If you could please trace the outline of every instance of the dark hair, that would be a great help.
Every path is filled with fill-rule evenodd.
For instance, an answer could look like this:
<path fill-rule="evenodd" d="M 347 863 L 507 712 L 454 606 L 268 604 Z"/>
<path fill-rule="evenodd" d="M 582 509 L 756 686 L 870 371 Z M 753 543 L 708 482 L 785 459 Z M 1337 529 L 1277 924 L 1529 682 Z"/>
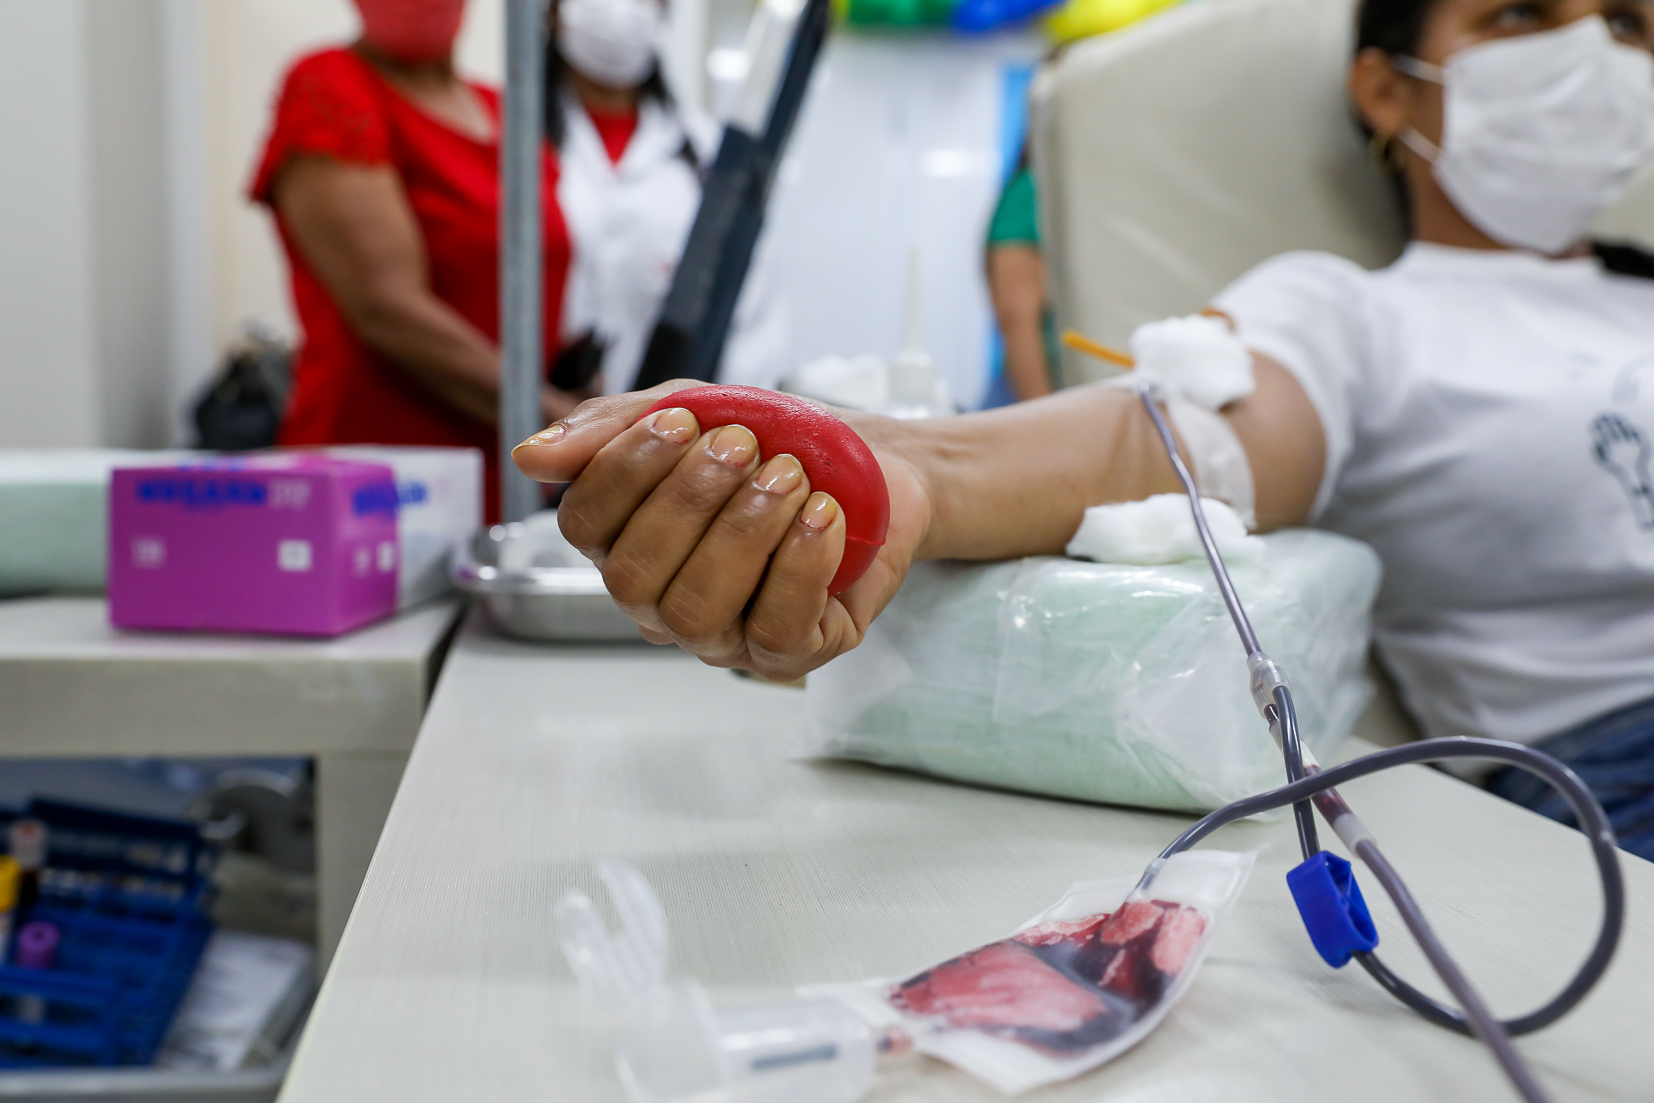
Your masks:
<path fill-rule="evenodd" d="M 554 148 L 561 149 L 566 138 L 566 128 L 561 99 L 568 66 L 557 45 L 555 32 L 549 29 L 554 26 L 558 7 L 558 0 L 552 0 L 548 13 L 548 31 L 545 42 L 543 130 L 548 141 Z M 663 77 L 658 59 L 639 88 L 641 98 L 652 98 L 669 107 L 675 105 Z"/>
<path fill-rule="evenodd" d="M 1356 56 L 1366 49 L 1375 48 L 1389 55 L 1415 56 L 1424 34 L 1425 25 L 1437 0 L 1362 0 L 1357 11 L 1354 50 Z M 1379 166 L 1389 182 L 1403 220 L 1410 228 L 1412 221 L 1411 200 L 1403 174 L 1387 161 Z M 1350 108 L 1352 118 L 1361 133 L 1370 141 L 1375 133 L 1352 104 Z"/>
<path fill-rule="evenodd" d="M 1392 55 L 1415 55 L 1423 36 L 1426 21 L 1437 0 L 1362 0 L 1357 13 L 1355 54 L 1369 48 L 1375 48 Z"/>

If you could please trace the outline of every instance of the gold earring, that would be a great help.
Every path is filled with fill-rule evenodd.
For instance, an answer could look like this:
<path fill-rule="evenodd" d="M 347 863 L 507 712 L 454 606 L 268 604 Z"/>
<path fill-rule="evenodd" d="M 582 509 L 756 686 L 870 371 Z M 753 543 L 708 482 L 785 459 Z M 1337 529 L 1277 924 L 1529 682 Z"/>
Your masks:
<path fill-rule="evenodd" d="M 1395 137 L 1374 131 L 1368 145 L 1369 155 L 1376 168 L 1383 172 L 1398 173 L 1402 171 L 1404 162 Z"/>

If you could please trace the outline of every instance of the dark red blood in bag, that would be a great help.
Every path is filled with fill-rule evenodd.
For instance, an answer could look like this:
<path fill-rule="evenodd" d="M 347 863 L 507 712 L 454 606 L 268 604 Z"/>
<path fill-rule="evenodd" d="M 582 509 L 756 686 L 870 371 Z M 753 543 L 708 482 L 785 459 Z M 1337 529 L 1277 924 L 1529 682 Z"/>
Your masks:
<path fill-rule="evenodd" d="M 1098 939 L 1105 944 L 1123 944 L 1147 932 L 1159 922 L 1163 914 L 1162 908 L 1153 902 L 1137 901 L 1125 905 L 1102 924 L 1098 932 Z"/>
<path fill-rule="evenodd" d="M 1101 944 L 1096 937 L 1099 929 L 1108 919 L 1107 914 L 1070 921 L 1056 921 L 1031 928 L 1014 936 L 1014 941 L 1033 947 L 1043 959 L 1074 977 L 1091 984 L 1096 984 L 1115 949 Z"/>
<path fill-rule="evenodd" d="M 1105 915 L 1086 917 L 1077 920 L 1055 921 L 1033 927 L 1014 936 L 1014 941 L 1033 947 L 1053 946 L 1065 942 L 1069 942 L 1082 945 L 1089 940 L 1096 930 L 1109 917 Z"/>
<path fill-rule="evenodd" d="M 1049 1052 L 1071 1054 L 1118 1036 L 1150 1011 L 1181 974 L 1207 925 L 1199 910 L 1164 901 L 1132 901 L 1113 914 L 1046 923 L 944 963 L 892 989 L 889 1003 L 917 1015 L 941 1017 L 952 1028 L 972 1028 L 1009 1036 Z"/>
<path fill-rule="evenodd" d="M 742 424 L 756 436 L 763 459 L 786 452 L 800 462 L 813 490 L 830 494 L 839 505 L 845 518 L 846 540 L 841 561 L 829 586 L 829 594 L 840 595 L 864 574 L 885 542 L 889 518 L 888 490 L 880 466 L 863 440 L 844 423 L 820 407 L 793 396 L 752 387 L 725 385 L 685 389 L 666 396 L 644 413 L 644 418 L 663 409 L 682 407 L 694 414 L 703 432 L 730 424 Z"/>
<path fill-rule="evenodd" d="M 1191 909 L 1178 909 L 1169 915 L 1156 936 L 1151 952 L 1152 965 L 1161 973 L 1174 976 L 1182 971 L 1205 929 L 1205 920 L 1201 914 Z"/>
<path fill-rule="evenodd" d="M 918 1015 L 942 1015 L 952 1026 L 1018 1028 L 1063 1033 L 1079 1030 L 1086 1021 L 1109 1010 L 1097 991 L 1079 985 L 1018 942 L 1000 942 L 954 959 L 905 983 L 894 992 L 891 1002 Z"/>
<path fill-rule="evenodd" d="M 1178 911 L 1178 906 L 1139 901 L 1127 904 L 1107 920 L 1098 930 L 1098 942 L 1105 947 L 1117 947 L 1101 974 L 1100 983 L 1102 988 L 1147 1007 L 1157 999 L 1170 978 L 1163 977 L 1154 967 L 1150 950 L 1162 920 L 1168 911 Z"/>

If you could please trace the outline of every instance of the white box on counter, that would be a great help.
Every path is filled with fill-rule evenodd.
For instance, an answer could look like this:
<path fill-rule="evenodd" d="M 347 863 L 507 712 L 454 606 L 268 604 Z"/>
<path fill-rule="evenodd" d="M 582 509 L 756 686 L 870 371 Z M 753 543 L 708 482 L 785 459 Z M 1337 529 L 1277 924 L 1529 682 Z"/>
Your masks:
<path fill-rule="evenodd" d="M 425 446 L 328 446 L 323 452 L 343 458 L 386 464 L 392 468 L 398 485 L 400 562 L 398 585 L 398 608 L 404 608 L 448 592 L 452 587 L 450 564 L 452 551 L 481 527 L 483 516 L 483 461 L 481 451 L 469 448 Z"/>

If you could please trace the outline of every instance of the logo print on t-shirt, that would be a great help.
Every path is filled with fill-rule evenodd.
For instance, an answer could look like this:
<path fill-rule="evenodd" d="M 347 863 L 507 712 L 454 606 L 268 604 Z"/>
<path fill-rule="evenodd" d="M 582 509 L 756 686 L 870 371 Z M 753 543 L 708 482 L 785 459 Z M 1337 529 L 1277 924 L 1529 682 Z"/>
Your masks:
<path fill-rule="evenodd" d="M 1633 515 L 1639 527 L 1646 530 L 1654 529 L 1654 475 L 1651 471 L 1654 449 L 1647 433 L 1634 423 L 1617 413 L 1604 413 L 1592 422 L 1590 430 L 1596 462 L 1615 477 L 1629 498 Z"/>

